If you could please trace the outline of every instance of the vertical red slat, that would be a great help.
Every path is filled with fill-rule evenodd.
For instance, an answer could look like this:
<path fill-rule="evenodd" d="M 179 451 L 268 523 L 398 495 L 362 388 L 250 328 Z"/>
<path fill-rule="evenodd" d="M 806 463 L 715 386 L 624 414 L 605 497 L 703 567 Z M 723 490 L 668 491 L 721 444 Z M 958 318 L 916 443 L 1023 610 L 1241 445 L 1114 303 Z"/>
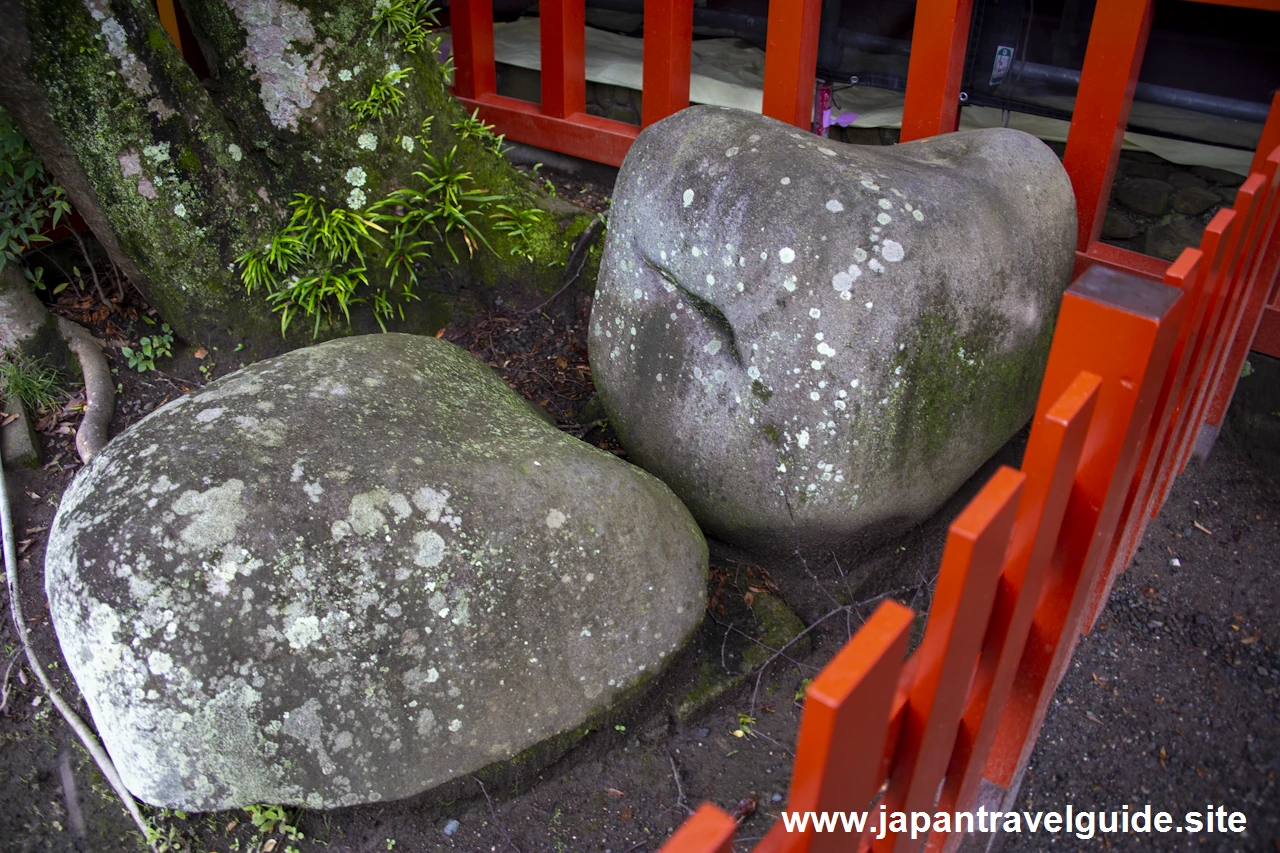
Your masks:
<path fill-rule="evenodd" d="M 889 811 L 932 812 L 945 769 L 955 741 L 957 729 L 994 600 L 997 580 L 1004 566 L 1017 505 L 1026 476 L 1020 472 L 1002 466 L 950 527 L 925 634 L 913 657 L 918 661 L 887 790 L 881 802 Z M 901 839 L 897 834 L 887 834 L 870 845 L 875 853 L 890 853 Z"/>
<path fill-rule="evenodd" d="M 1276 231 L 1277 213 L 1280 209 L 1280 144 L 1256 171 L 1262 175 L 1265 185 L 1266 199 L 1259 214 L 1257 230 L 1253 239 L 1257 247 L 1254 263 L 1248 274 L 1246 289 L 1240 308 L 1240 321 L 1223 366 L 1222 376 L 1215 395 L 1209 406 L 1206 421 L 1215 431 L 1221 427 L 1223 417 L 1236 388 L 1241 369 L 1257 331 L 1266 298 L 1271 289 L 1280 252 Z M 1278 110 L 1273 106 L 1273 115 Z"/>
<path fill-rule="evenodd" d="M 1233 218 L 1223 238 L 1222 261 L 1216 270 L 1211 270 L 1210 300 L 1202 329 L 1200 354 L 1196 362 L 1197 368 L 1195 388 L 1184 416 L 1180 458 L 1176 470 L 1180 472 L 1184 469 L 1193 451 L 1210 392 L 1209 386 L 1221 345 L 1221 326 L 1235 288 L 1233 272 L 1239 261 L 1238 251 L 1244 229 L 1244 221 L 1240 214 L 1233 209 L 1225 211 Z"/>
<path fill-rule="evenodd" d="M 1021 465 L 1028 478 L 1017 513 L 1008 565 L 1000 578 L 991 619 L 937 808 L 939 812 L 971 811 L 995 736 L 1001 709 L 1007 700 L 1042 588 L 1046 567 L 1059 534 L 1068 499 L 1097 399 L 1101 378 L 1091 373 L 1080 373 L 1042 418 L 1035 422 Z M 947 840 L 947 834 L 931 833 L 927 850 L 942 851 Z"/>
<path fill-rule="evenodd" d="M 1263 130 L 1250 167 L 1250 173 L 1260 172 L 1264 171 L 1264 164 L 1276 148 L 1280 146 L 1280 91 L 1273 93 L 1273 98 Z"/>
<path fill-rule="evenodd" d="M 972 0 L 917 0 L 900 139 L 904 142 L 955 131 L 959 121 L 959 97 L 972 11 Z"/>
<path fill-rule="evenodd" d="M 1019 667 L 996 736 L 1001 748 L 992 751 L 985 776 L 1008 791 L 1025 766 L 1051 698 L 1071 656 L 1134 469 L 1134 450 L 1144 432 L 1172 350 L 1182 307 L 1178 290 L 1096 266 L 1075 282 L 1064 296 L 1037 408 L 1038 420 L 1083 369 L 1098 375 L 1103 381 L 1082 459 L 1070 494 L 1062 528 Z"/>
<path fill-rule="evenodd" d="M 1207 455 L 1217 435 L 1217 429 L 1208 423 L 1213 402 L 1226 384 L 1234 388 L 1234 380 L 1224 381 L 1225 368 L 1242 321 L 1252 288 L 1252 269 L 1262 258 L 1261 230 L 1265 230 L 1268 224 L 1263 217 L 1267 207 L 1269 185 L 1262 174 L 1253 174 L 1247 178 L 1238 191 L 1234 208 L 1237 214 L 1239 236 L 1226 275 L 1222 314 L 1212 334 L 1213 344 L 1205 372 L 1205 378 L 1195 413 L 1195 430 L 1192 436 L 1193 450 Z"/>
<path fill-rule="evenodd" d="M 1098 239 L 1151 23 L 1153 0 L 1110 0 L 1096 5 L 1063 162 L 1076 194 L 1078 222 L 1078 251 L 1086 252 Z"/>
<path fill-rule="evenodd" d="M 566 118 L 576 113 L 585 113 L 585 0 L 541 0 L 539 5 L 540 25 L 542 114 L 558 118 Z"/>
<path fill-rule="evenodd" d="M 646 127 L 688 106 L 690 88 L 693 0 L 645 0 L 644 15 L 642 126 Z"/>
<path fill-rule="evenodd" d="M 659 853 L 733 853 L 733 840 L 736 829 L 736 823 L 730 815 L 710 803 L 703 803 L 678 829 L 674 835 L 659 849 Z"/>
<path fill-rule="evenodd" d="M 1229 238 L 1234 232 L 1236 214 L 1232 210 L 1222 209 L 1211 219 L 1202 236 L 1200 250 L 1202 254 L 1199 275 L 1203 277 L 1203 282 L 1195 292 L 1199 298 L 1196 305 L 1187 307 L 1196 315 L 1187 346 L 1185 359 L 1187 376 L 1176 406 L 1172 414 L 1175 420 L 1173 431 L 1158 463 L 1159 497 L 1153 502 L 1149 501 L 1149 519 L 1163 505 L 1177 475 L 1182 469 L 1184 450 L 1189 441 L 1188 434 L 1194 436 L 1190 423 L 1197 386 L 1203 379 L 1205 336 L 1209 327 L 1215 288 L 1222 282 L 1219 272 L 1224 264 Z"/>
<path fill-rule="evenodd" d="M 1188 386 L 1193 369 L 1190 354 L 1198 340 L 1198 328 L 1204 312 L 1204 288 L 1208 263 L 1201 263 L 1204 256 L 1200 250 L 1187 248 L 1167 270 L 1163 282 L 1182 291 L 1185 305 L 1176 340 L 1170 357 L 1171 367 L 1166 373 L 1151 423 L 1158 428 L 1147 448 L 1145 459 L 1140 458 L 1130 493 L 1133 499 L 1126 507 L 1120 523 L 1120 535 L 1113 538 L 1114 547 L 1108 562 L 1110 572 L 1123 571 L 1128 566 L 1150 518 L 1154 516 L 1152 501 L 1164 484 L 1175 476 L 1170 451 L 1178 430 L 1179 416 L 1190 393 Z M 1096 621 L 1099 606 L 1089 618 L 1090 626 Z"/>
<path fill-rule="evenodd" d="M 810 130 L 811 124 L 822 0 L 787 0 L 769 3 L 762 114 Z"/>
<path fill-rule="evenodd" d="M 476 98 L 496 91 L 496 77 L 493 40 L 493 14 L 492 3 L 487 0 L 453 0 L 450 7 L 451 37 L 454 60 L 454 89 L 457 97 Z"/>
<path fill-rule="evenodd" d="M 884 602 L 808 687 L 796 750 L 788 808 L 791 812 L 868 810 L 880 783 L 880 759 L 888 728 L 890 707 L 905 655 L 913 616 L 912 610 L 894 602 Z M 790 853 L 836 853 L 854 848 L 857 837 L 846 833 L 807 833 L 792 840 Z"/>

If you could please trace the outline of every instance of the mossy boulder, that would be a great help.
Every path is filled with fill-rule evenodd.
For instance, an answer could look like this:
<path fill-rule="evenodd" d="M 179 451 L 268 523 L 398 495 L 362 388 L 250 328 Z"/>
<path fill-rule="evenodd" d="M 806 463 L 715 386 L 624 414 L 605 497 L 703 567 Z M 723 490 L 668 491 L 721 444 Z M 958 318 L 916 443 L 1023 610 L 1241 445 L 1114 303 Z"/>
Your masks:
<path fill-rule="evenodd" d="M 270 802 L 324 808 L 404 797 L 512 758 L 578 727 L 637 692 L 689 638 L 704 609 L 707 560 L 706 544 L 689 513 L 661 482 L 637 468 L 558 432 L 468 352 L 432 338 L 381 334 L 335 341 L 255 364 L 164 407 L 116 439 L 80 473 L 58 508 L 46 559 L 47 594 L 58 639 L 105 744 L 129 789 L 153 805 L 199 811 Z"/>
<path fill-rule="evenodd" d="M 604 406 L 631 458 L 669 484 L 710 534 L 769 555 L 862 548 L 928 517 L 1029 419 L 1034 407 L 1059 302 L 1071 275 L 1076 227 L 1074 200 L 1066 173 L 1050 149 L 1026 133 L 1001 129 L 966 132 L 885 148 L 837 144 L 756 114 L 695 106 L 643 131 L 621 169 L 590 327 L 590 362 Z"/>

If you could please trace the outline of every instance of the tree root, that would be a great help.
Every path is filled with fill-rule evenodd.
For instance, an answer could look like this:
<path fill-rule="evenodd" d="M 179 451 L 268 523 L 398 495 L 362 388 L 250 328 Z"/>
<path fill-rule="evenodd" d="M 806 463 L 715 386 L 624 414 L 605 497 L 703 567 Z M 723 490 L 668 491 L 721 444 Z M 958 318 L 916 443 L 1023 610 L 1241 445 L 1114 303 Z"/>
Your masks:
<path fill-rule="evenodd" d="M 108 364 L 102 350 L 102 345 L 84 328 L 73 322 L 61 317 L 57 320 L 59 330 L 80 364 L 85 384 L 86 408 L 84 416 L 76 435 L 76 447 L 81 460 L 87 464 L 107 443 L 109 426 L 114 410 L 115 389 Z"/>

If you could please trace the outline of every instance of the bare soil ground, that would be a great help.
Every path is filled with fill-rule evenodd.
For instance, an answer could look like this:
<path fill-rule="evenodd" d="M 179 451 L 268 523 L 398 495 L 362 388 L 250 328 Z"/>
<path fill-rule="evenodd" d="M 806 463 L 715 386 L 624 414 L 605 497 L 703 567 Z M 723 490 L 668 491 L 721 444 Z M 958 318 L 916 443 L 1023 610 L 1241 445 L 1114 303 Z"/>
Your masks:
<path fill-rule="evenodd" d="M 872 576 L 886 583 L 893 598 L 926 613 L 947 524 L 999 463 L 1017 464 L 1025 437 L 1019 435 L 935 518 L 854 565 L 764 567 L 744 554 L 713 546 L 709 615 L 688 653 L 675 662 L 646 700 L 576 744 L 548 767 L 523 773 L 481 774 L 409 800 L 326 812 L 260 809 L 192 816 L 147 809 L 160 832 L 157 849 L 179 851 L 475 851 L 652 853 L 700 801 L 710 800 L 742 817 L 738 850 L 747 851 L 778 817 L 787 789 L 804 686 L 885 595 L 862 601 L 858 584 Z M 1249 835 L 1167 838 L 1010 836 L 1005 850 L 1108 849 L 1280 850 L 1280 700 L 1280 610 L 1277 606 L 1276 555 L 1280 553 L 1280 372 L 1272 362 L 1254 359 L 1264 370 L 1244 382 L 1223 436 L 1206 465 L 1192 464 L 1149 533 L 1136 563 L 1119 581 L 1099 628 L 1083 641 L 1042 734 L 1021 797 L 1025 808 L 1151 806 L 1177 814 L 1213 803 L 1248 815 Z M 125 851 L 145 848 L 92 763 L 35 684 L 8 620 L 0 629 L 0 673 L 7 691 L 0 717 L 0 851 Z M 592 409 L 584 340 L 590 297 L 572 290 L 546 306 L 501 305 L 458 321 L 445 331 L 551 414 L 565 431 L 621 456 L 624 452 Z M 79 467 L 72 444 L 77 404 L 73 394 L 59 411 L 42 416 L 45 468 L 7 475 L 21 553 L 22 598 L 37 650 L 65 696 L 88 714 L 65 670 L 47 614 L 42 575 L 44 540 L 60 496 Z M 117 349 L 154 329 L 141 319 L 148 309 L 132 295 L 111 306 L 67 296 L 58 308 L 106 339 L 120 386 L 113 435 L 169 400 L 239 366 L 236 353 L 182 351 L 147 375 L 130 371 Z M 809 628 L 801 640 L 779 651 L 777 614 L 767 606 L 781 597 Z M 600 187 L 553 175 L 561 195 L 602 209 L 608 202 Z"/>

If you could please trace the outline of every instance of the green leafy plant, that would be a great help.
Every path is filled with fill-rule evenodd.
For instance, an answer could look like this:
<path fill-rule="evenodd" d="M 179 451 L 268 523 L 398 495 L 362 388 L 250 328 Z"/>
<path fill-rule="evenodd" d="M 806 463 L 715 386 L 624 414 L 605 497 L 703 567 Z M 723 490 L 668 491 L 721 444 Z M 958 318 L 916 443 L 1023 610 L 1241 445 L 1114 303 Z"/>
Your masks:
<path fill-rule="evenodd" d="M 543 220 L 544 212 L 535 208 L 526 208 L 518 209 L 506 204 L 496 204 L 490 216 L 494 221 L 495 230 L 507 234 L 511 241 L 510 254 L 533 261 L 532 237 L 530 229 Z"/>
<path fill-rule="evenodd" d="M 351 305 L 364 301 L 355 294 L 360 285 L 367 285 L 365 250 L 368 245 L 381 246 L 370 231 L 386 231 L 367 215 L 339 207 L 327 208 L 324 200 L 300 192 L 291 203 L 292 213 L 288 224 L 262 248 L 242 254 L 237 261 L 241 268 L 241 279 L 250 295 L 257 287 L 267 290 L 266 298 L 273 310 L 281 314 L 281 331 L 283 336 L 298 313 L 314 319 L 313 336 L 318 335 L 321 322 L 327 319 L 332 325 L 338 311 L 349 321 Z"/>
<path fill-rule="evenodd" d="M 493 133 L 494 127 L 478 118 L 478 106 L 469 116 L 457 122 L 451 124 L 461 139 L 475 139 L 495 154 L 501 154 L 505 135 Z"/>
<path fill-rule="evenodd" d="M 283 806 L 277 805 L 258 804 L 244 807 L 254 827 L 263 834 L 270 834 L 278 831 L 280 835 L 291 840 L 299 840 L 305 838 L 296 825 L 289 823 L 288 816 Z"/>
<path fill-rule="evenodd" d="M 399 39 L 401 49 L 412 55 L 428 45 L 435 52 L 443 36 L 433 36 L 431 30 L 439 25 L 436 8 L 432 0 L 376 0 L 372 16 L 375 23 L 373 32 L 375 36 L 384 28 Z"/>
<path fill-rule="evenodd" d="M 155 370 L 155 359 L 169 357 L 172 353 L 172 346 L 174 338 L 171 327 L 165 322 L 160 333 L 142 337 L 139 342 L 138 348 L 122 347 L 121 352 L 128 360 L 129 367 L 134 368 L 137 372 L 142 373 Z"/>
<path fill-rule="evenodd" d="M 0 238 L 0 271 L 9 263 L 19 263 L 20 256 L 35 243 L 49 241 L 41 233 L 47 225 L 56 227 L 63 216 L 69 216 L 71 211 L 64 189 L 46 175 L 43 164 L 28 141 L 4 110 L 0 109 Z M 23 267 L 24 274 L 33 289 L 43 289 L 42 269 Z"/>
<path fill-rule="evenodd" d="M 356 120 L 349 125 L 354 130 L 367 121 L 397 115 L 404 98 L 404 92 L 399 87 L 399 83 L 409 75 L 411 68 L 393 68 L 376 80 L 371 84 L 369 97 L 349 102 L 345 105 L 356 116 Z"/>
<path fill-rule="evenodd" d="M 56 394 L 60 376 L 57 370 L 47 364 L 44 359 L 38 359 L 7 353 L 0 357 L 0 391 L 18 397 L 30 410 L 49 409 L 57 404 Z"/>

